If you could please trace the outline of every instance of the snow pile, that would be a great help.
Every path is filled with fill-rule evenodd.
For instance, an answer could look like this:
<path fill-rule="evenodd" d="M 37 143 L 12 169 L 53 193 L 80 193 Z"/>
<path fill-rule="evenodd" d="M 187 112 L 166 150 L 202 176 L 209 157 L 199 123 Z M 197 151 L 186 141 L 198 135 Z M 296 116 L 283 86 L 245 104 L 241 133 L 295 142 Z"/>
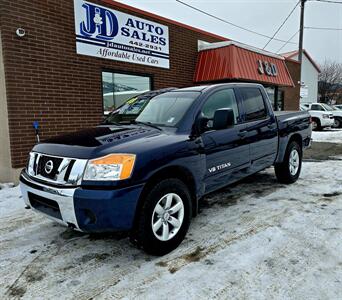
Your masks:
<path fill-rule="evenodd" d="M 22 198 L 20 191 L 19 186 L 15 187 L 12 187 L 15 185 L 11 184 L 0 184 L 0 217 L 1 219 L 5 217 L 14 217 L 15 213 L 19 210 L 20 213 L 22 213 L 20 210 L 24 208 L 24 201 L 20 198 Z"/>
<path fill-rule="evenodd" d="M 0 183 L 0 190 L 9 188 L 13 188 L 14 187 L 14 183 Z"/>
<path fill-rule="evenodd" d="M 314 142 L 323 142 L 338 143 L 342 143 L 342 129 L 326 129 L 328 130 L 320 131 L 313 131 L 312 134 L 312 138 Z"/>

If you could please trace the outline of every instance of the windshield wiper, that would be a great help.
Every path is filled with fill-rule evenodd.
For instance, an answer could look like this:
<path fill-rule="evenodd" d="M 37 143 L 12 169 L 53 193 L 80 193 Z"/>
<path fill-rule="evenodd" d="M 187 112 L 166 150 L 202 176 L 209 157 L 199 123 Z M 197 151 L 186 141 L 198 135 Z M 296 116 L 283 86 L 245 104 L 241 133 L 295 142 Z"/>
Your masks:
<path fill-rule="evenodd" d="M 133 122 L 132 120 L 132 124 L 136 124 L 139 125 L 139 124 L 151 127 L 159 130 L 162 131 L 162 129 L 156 125 L 151 123 L 152 122 L 143 122 L 134 120 Z"/>
<path fill-rule="evenodd" d="M 114 125 L 121 126 L 123 125 L 117 122 L 111 121 L 108 119 L 106 119 L 104 120 L 99 124 L 102 125 Z"/>

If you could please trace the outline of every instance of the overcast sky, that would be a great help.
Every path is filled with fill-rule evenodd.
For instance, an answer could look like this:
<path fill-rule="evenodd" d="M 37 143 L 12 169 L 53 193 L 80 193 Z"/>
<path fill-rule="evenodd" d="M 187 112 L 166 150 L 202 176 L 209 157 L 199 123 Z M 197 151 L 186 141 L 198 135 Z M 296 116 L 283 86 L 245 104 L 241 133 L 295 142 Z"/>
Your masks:
<path fill-rule="evenodd" d="M 181 0 L 187 3 L 226 20 L 239 25 L 267 35 L 272 35 L 290 12 L 297 2 L 297 0 L 213 0 L 208 1 L 198 0 Z M 121 2 L 196 27 L 241 42 L 261 48 L 263 48 L 267 42 L 267 38 L 261 37 L 251 33 L 238 29 L 195 11 L 173 0 L 122 0 Z M 304 35 L 304 47 L 318 63 L 322 63 L 326 58 L 332 60 L 338 61 L 342 63 L 342 31 L 312 30 L 306 29 Z M 342 28 L 342 4 L 333 4 L 314 1 L 307 1 L 305 7 L 305 26 L 318 27 L 323 27 Z M 276 37 L 287 41 L 299 28 L 300 8 L 298 6 L 296 10 Z M 276 41 L 272 41 L 265 49 L 276 53 L 284 43 Z M 289 44 L 280 51 L 285 52 L 295 50 L 299 45 Z M 291 40 L 298 43 L 298 34 Z"/>

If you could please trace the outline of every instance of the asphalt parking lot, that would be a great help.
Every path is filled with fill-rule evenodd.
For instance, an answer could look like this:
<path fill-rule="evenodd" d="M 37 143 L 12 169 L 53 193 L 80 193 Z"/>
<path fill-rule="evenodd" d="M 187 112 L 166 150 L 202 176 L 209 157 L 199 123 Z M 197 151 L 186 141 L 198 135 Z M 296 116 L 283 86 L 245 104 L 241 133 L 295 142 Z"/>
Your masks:
<path fill-rule="evenodd" d="M 97 235 L 81 234 L 60 226 L 43 217 L 25 209 L 18 187 L 7 187 L 0 190 L 0 298 L 5 299 L 17 298 L 108 299 L 163 299 L 167 298 L 194 299 L 340 299 L 342 294 L 342 144 L 314 143 L 312 149 L 306 153 L 301 177 L 297 183 L 288 186 L 277 183 L 271 168 L 204 198 L 201 204 L 201 212 L 193 221 L 188 236 L 178 249 L 163 257 L 152 257 L 131 246 L 125 234 Z"/>

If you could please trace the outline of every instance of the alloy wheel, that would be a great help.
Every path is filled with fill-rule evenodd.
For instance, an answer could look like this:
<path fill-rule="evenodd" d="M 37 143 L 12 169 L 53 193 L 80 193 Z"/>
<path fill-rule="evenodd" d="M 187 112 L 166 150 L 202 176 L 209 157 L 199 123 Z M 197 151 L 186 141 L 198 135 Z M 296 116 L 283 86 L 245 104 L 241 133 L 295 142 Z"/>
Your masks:
<path fill-rule="evenodd" d="M 290 154 L 289 163 L 289 167 L 290 173 L 293 177 L 294 176 L 297 174 L 300 164 L 300 157 L 298 152 L 297 149 L 293 149 Z"/>
<path fill-rule="evenodd" d="M 180 229 L 182 225 L 184 217 L 184 205 L 182 200 L 180 196 L 174 193 L 168 193 L 161 198 L 157 203 L 154 209 L 151 222 L 152 230 L 156 238 L 162 241 L 168 241 L 172 239 L 176 235 Z"/>

